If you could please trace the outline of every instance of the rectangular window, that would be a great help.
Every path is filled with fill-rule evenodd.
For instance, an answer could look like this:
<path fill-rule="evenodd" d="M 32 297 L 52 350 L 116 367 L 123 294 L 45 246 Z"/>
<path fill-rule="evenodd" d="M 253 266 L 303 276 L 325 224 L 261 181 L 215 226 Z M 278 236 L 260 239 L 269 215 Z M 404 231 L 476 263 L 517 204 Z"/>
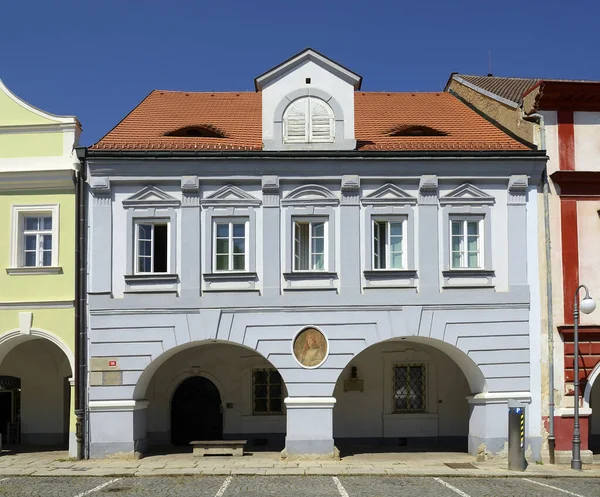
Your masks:
<path fill-rule="evenodd" d="M 478 219 L 457 219 L 451 220 L 451 269 L 476 268 L 482 268 L 481 229 L 482 220 Z"/>
<path fill-rule="evenodd" d="M 253 414 L 281 414 L 283 403 L 283 383 L 280 374 L 274 369 L 254 369 L 252 373 L 253 381 Z"/>
<path fill-rule="evenodd" d="M 214 223 L 214 257 L 213 266 L 215 271 L 247 271 L 247 244 L 246 239 L 247 229 L 246 222 L 242 221 L 220 221 Z"/>
<path fill-rule="evenodd" d="M 136 273 L 168 273 L 169 268 L 168 259 L 168 222 L 141 221 L 136 224 Z"/>
<path fill-rule="evenodd" d="M 26 215 L 22 217 L 22 249 L 21 266 L 26 267 L 35 267 L 52 266 L 53 231 L 51 214 L 38 214 L 34 215 Z"/>
<path fill-rule="evenodd" d="M 294 224 L 294 271 L 326 271 L 326 240 L 325 236 L 326 228 L 326 223 L 323 221 L 316 222 L 310 221 L 296 221 Z"/>
<path fill-rule="evenodd" d="M 393 408 L 394 412 L 426 412 L 426 375 L 425 364 L 400 364 L 393 367 L 393 383 L 394 387 L 393 396 Z"/>
<path fill-rule="evenodd" d="M 406 267 L 405 258 L 405 221 L 379 221 L 377 220 L 373 222 L 373 269 L 403 269 Z"/>

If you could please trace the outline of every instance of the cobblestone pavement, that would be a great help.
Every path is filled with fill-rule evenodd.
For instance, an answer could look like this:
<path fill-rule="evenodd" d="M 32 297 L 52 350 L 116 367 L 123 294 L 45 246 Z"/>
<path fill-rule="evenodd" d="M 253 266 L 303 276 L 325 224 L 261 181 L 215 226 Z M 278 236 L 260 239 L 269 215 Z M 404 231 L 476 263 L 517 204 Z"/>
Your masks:
<path fill-rule="evenodd" d="M 406 477 L 381 476 L 258 476 L 235 475 L 226 477 L 220 476 L 134 477 L 111 478 L 101 477 L 12 477 L 0 480 L 0 497 L 140 497 L 326 497 L 553 497 L 600 497 L 600 479 L 583 477 L 569 478 L 532 478 Z"/>

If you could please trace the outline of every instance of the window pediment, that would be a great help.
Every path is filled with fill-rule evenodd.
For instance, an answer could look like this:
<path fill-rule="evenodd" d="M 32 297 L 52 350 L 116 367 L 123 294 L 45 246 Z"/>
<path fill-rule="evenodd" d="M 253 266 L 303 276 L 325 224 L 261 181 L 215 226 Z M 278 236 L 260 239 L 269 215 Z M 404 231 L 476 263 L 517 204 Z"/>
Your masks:
<path fill-rule="evenodd" d="M 156 207 L 178 207 L 181 201 L 152 185 L 150 185 L 142 189 L 122 202 L 124 207 L 131 208 Z"/>
<path fill-rule="evenodd" d="M 362 199 L 363 205 L 396 205 L 417 204 L 417 199 L 395 185 L 391 183 L 387 183 Z"/>
<path fill-rule="evenodd" d="M 290 192 L 282 201 L 282 205 L 286 206 L 329 205 L 336 205 L 339 203 L 339 199 L 328 189 L 323 186 L 314 184 L 312 185 L 305 185 L 297 188 Z"/>
<path fill-rule="evenodd" d="M 495 204 L 495 198 L 469 183 L 465 183 L 439 199 L 440 205 L 452 205 Z"/>
<path fill-rule="evenodd" d="M 260 205 L 262 201 L 244 191 L 240 188 L 234 185 L 226 185 L 218 190 L 214 193 L 201 201 L 202 205 L 225 206 L 241 206 L 239 205 L 247 206 Z"/>

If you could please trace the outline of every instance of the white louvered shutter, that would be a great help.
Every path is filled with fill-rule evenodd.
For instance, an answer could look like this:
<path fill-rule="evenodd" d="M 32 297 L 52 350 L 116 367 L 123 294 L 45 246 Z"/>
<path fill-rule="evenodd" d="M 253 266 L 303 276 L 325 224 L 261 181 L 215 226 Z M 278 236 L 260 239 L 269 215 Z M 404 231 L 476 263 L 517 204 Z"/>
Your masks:
<path fill-rule="evenodd" d="M 307 117 L 308 113 L 308 98 L 302 98 L 290 104 L 290 105 L 286 110 L 284 117 L 284 141 L 287 143 L 306 143 L 308 140 L 308 121 Z"/>
<path fill-rule="evenodd" d="M 333 114 L 330 107 L 324 102 L 314 98 L 310 98 L 310 105 L 310 142 L 318 142 L 316 143 L 330 142 L 334 142 L 334 123 Z"/>

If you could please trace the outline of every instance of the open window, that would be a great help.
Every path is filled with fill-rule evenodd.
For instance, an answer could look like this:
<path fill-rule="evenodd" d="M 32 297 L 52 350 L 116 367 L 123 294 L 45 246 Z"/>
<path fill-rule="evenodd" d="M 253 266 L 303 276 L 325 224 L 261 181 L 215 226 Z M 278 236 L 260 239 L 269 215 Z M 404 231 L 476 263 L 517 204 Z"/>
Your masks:
<path fill-rule="evenodd" d="M 163 220 L 141 220 L 136 222 L 135 231 L 136 235 L 135 274 L 141 274 L 168 273 L 169 269 L 168 222 Z"/>

